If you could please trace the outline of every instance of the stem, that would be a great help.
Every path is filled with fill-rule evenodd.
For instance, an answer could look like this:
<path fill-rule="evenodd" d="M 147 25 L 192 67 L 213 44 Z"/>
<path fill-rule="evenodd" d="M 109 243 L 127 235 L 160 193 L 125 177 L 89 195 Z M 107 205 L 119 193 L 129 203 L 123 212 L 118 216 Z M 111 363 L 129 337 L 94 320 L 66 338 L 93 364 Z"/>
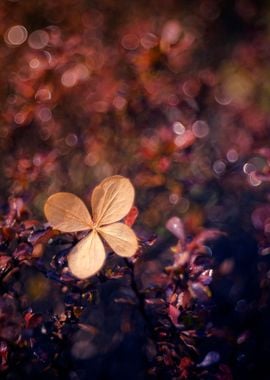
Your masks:
<path fill-rule="evenodd" d="M 151 339 L 155 345 L 156 349 L 156 352 L 158 352 L 158 347 L 156 343 L 156 337 L 153 331 L 153 326 L 150 319 L 147 314 L 145 310 L 145 299 L 144 294 L 139 291 L 137 285 L 134 275 L 134 266 L 127 258 L 123 259 L 125 260 L 126 264 L 130 271 L 131 283 L 131 287 L 135 294 L 136 294 L 139 304 L 138 303 L 139 310 L 144 320 Z"/>

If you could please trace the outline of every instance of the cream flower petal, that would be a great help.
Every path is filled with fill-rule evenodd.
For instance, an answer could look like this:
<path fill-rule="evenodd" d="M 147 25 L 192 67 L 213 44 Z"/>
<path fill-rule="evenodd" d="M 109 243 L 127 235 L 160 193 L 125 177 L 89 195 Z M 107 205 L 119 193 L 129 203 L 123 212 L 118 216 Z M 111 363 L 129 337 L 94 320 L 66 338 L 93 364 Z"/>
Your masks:
<path fill-rule="evenodd" d="M 126 225 L 122 223 L 116 223 L 109 225 L 98 228 L 98 231 L 104 239 L 107 242 L 114 252 L 121 256 L 125 257 L 129 257 L 135 254 L 138 248 L 138 243 L 137 238 L 135 234 L 131 228 Z"/>
<path fill-rule="evenodd" d="M 59 230 L 63 232 L 75 232 L 80 231 L 87 230 L 91 229 L 93 224 L 92 219 L 87 208 L 81 199 L 75 195 L 70 193 L 63 192 L 59 192 L 50 196 L 47 200 L 44 207 L 44 212 L 46 217 L 48 221 L 52 227 Z"/>
<path fill-rule="evenodd" d="M 99 226 L 109 224 L 118 221 L 127 215 L 134 201 L 135 192 L 133 186 L 130 181 L 126 178 L 121 176 L 112 176 L 102 181 L 94 190 L 92 194 L 91 201 L 94 222 Z"/>
<path fill-rule="evenodd" d="M 106 255 L 104 246 L 97 232 L 94 230 L 77 244 L 73 248 L 67 257 L 70 270 L 75 276 L 81 279 L 84 279 L 95 274 L 103 266 Z"/>

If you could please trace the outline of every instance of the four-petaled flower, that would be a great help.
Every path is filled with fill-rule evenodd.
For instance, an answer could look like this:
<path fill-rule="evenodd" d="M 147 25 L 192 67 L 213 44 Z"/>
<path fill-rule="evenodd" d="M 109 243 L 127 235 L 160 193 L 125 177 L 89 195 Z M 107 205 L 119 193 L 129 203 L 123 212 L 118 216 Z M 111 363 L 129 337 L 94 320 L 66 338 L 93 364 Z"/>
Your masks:
<path fill-rule="evenodd" d="M 48 221 L 53 228 L 63 232 L 92 231 L 76 244 L 68 255 L 68 264 L 71 271 L 78 278 L 83 279 L 95 274 L 102 266 L 106 257 L 105 248 L 102 241 L 103 238 L 115 253 L 124 257 L 129 257 L 135 254 L 138 244 L 136 236 L 132 229 L 123 223 L 117 222 L 126 216 L 130 210 L 134 201 L 135 192 L 131 183 L 127 178 L 117 175 L 104 179 L 94 190 L 91 197 L 92 218 L 86 206 L 80 198 L 71 193 L 61 192 L 51 195 L 47 200 L 44 207 L 44 212 Z"/>

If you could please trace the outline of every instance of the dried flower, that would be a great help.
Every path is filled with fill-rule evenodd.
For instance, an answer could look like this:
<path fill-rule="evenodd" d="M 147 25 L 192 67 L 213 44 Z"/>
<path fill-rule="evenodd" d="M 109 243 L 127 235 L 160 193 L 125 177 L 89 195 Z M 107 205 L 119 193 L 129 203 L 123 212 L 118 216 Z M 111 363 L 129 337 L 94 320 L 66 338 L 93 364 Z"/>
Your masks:
<path fill-rule="evenodd" d="M 83 279 L 95 274 L 102 266 L 106 257 L 105 248 L 101 239 L 102 238 L 107 242 L 114 252 L 123 257 L 129 257 L 135 254 L 138 247 L 137 237 L 130 227 L 118 221 L 125 217 L 131 208 L 134 201 L 135 192 L 131 183 L 127 178 L 117 175 L 105 179 L 94 189 L 91 199 L 92 217 L 82 200 L 72 193 L 61 192 L 54 194 L 47 199 L 44 210 L 47 219 L 53 228 L 60 230 L 62 232 L 73 232 L 89 230 L 92 231 L 76 245 L 72 249 L 68 256 L 68 264 L 71 271 L 78 278 Z"/>

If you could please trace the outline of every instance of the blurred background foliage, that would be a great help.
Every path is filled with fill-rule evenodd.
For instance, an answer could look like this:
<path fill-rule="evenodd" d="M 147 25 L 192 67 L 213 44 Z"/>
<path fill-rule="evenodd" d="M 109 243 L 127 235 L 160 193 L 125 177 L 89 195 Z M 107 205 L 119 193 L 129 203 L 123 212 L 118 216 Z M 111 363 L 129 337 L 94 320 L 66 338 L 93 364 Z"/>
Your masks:
<path fill-rule="evenodd" d="M 269 101 L 270 96 L 269 71 L 269 27 L 270 7 L 267 2 L 246 0 L 154 1 L 137 1 L 37 0 L 3 0 L 0 6 L 0 63 L 1 101 L 0 148 L 1 202 L 3 206 L 8 196 L 22 196 L 34 213 L 42 219 L 42 207 L 48 195 L 59 190 L 73 192 L 89 200 L 89 193 L 103 177 L 118 173 L 130 177 L 137 190 L 136 203 L 140 212 L 139 223 L 163 234 L 166 220 L 174 214 L 183 218 L 190 233 L 196 233 L 203 225 L 224 228 L 233 227 L 241 220 L 242 226 L 250 227 L 250 211 L 259 203 L 268 201 L 269 159 Z"/>

